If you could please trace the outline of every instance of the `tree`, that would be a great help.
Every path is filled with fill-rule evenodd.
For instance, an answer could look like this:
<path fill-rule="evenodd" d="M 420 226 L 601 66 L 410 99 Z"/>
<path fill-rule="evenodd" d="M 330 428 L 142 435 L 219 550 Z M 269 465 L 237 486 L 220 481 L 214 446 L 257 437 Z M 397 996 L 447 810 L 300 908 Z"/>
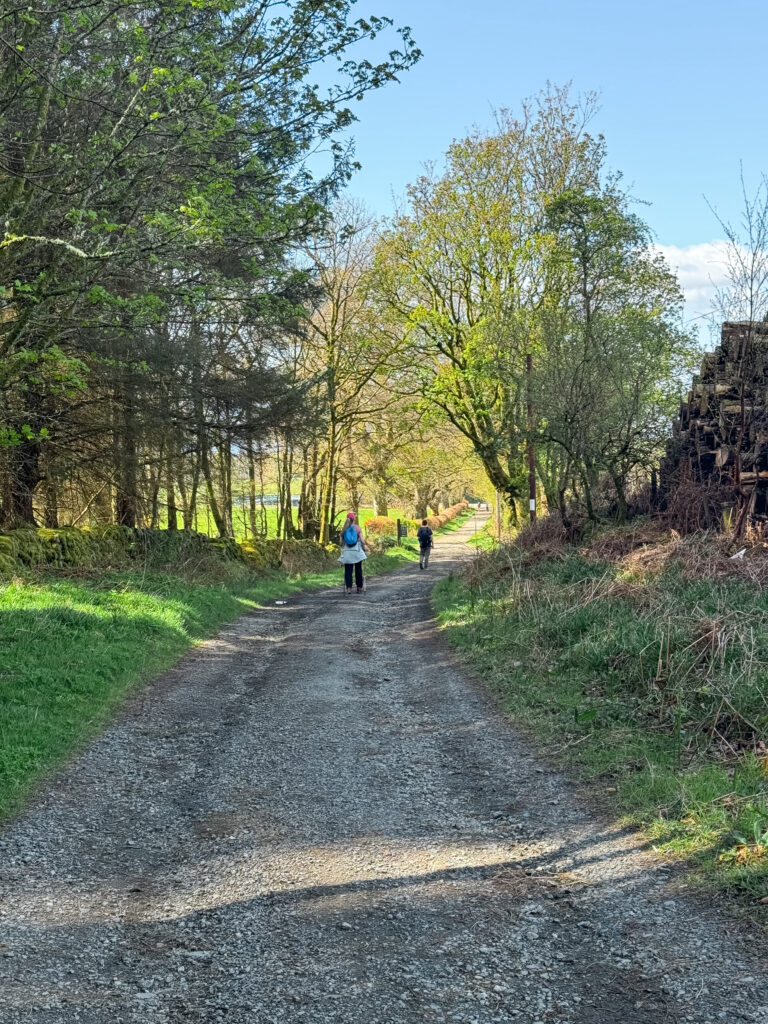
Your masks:
<path fill-rule="evenodd" d="M 36 486 L 55 490 L 72 464 L 60 458 L 63 437 L 110 435 L 88 472 L 100 475 L 114 493 L 118 520 L 131 525 L 140 513 L 142 474 L 155 492 L 162 458 L 157 444 L 148 463 L 142 453 L 164 386 L 152 387 L 153 370 L 167 371 L 168 345 L 183 344 L 186 357 L 200 351 L 199 334 L 226 309 L 235 312 L 224 333 L 295 317 L 296 305 L 306 299 L 306 276 L 296 267 L 295 249 L 319 228 L 329 202 L 353 170 L 351 149 L 336 140 L 355 118 L 349 103 L 392 80 L 419 57 L 407 30 L 401 30 L 402 46 L 378 61 L 350 52 L 390 27 L 388 18 L 350 19 L 350 0 L 293 0 L 277 8 L 263 0 L 192 0 L 150 5 L 118 0 L 75 0 L 0 13 L 0 42 L 6 56 L 0 67 L 0 136 L 6 157 L 0 170 L 0 200 L 6 231 L 0 242 L 0 406 L 6 451 L 3 521 L 33 523 Z M 164 417 L 165 476 L 177 455 L 168 449 L 188 411 Z M 321 141 L 327 146 L 328 168 L 314 176 L 306 163 Z M 312 80 L 335 64 L 330 86 L 323 92 Z M 242 395 L 223 400 L 227 416 L 245 417 L 231 407 Z M 199 384 L 202 367 L 189 371 Z M 231 528 L 223 512 L 218 528 Z M 87 427 L 80 419 L 88 404 Z M 96 409 L 104 414 L 98 431 Z"/>
<path fill-rule="evenodd" d="M 538 415 L 542 477 L 547 482 L 548 500 L 567 522 L 566 494 L 569 478 L 578 477 L 589 516 L 594 517 L 592 493 L 600 473 L 607 474 L 615 488 L 618 518 L 622 522 L 627 512 L 627 483 L 636 468 L 650 469 L 660 457 L 681 383 L 692 364 L 693 345 L 681 326 L 682 297 L 676 279 L 650 245 L 650 234 L 644 222 L 628 211 L 628 199 L 612 182 L 598 194 L 570 189 L 549 201 L 546 222 L 557 238 L 553 251 L 560 283 L 560 302 L 543 321 L 545 338 L 534 382 Z"/>
<path fill-rule="evenodd" d="M 411 515 L 418 520 L 427 516 L 429 507 L 437 512 L 440 507 L 446 507 L 463 498 L 465 494 L 475 492 L 478 485 L 478 462 L 469 441 L 451 425 L 433 416 L 422 414 L 413 432 L 411 445 L 402 448 L 392 466 L 392 472 L 395 479 L 394 487 Z"/>
<path fill-rule="evenodd" d="M 503 113 L 495 135 L 476 134 L 450 147 L 445 174 L 425 176 L 409 190 L 409 209 L 385 232 L 377 255 L 380 289 L 399 316 L 421 374 L 423 393 L 467 439 L 481 460 L 491 485 L 506 496 L 513 521 L 529 475 L 534 497 L 539 476 L 550 506 L 559 508 L 566 522 L 569 495 L 578 490 L 592 516 L 594 486 L 604 474 L 613 482 L 619 519 L 626 515 L 628 478 L 654 460 L 690 353 L 690 341 L 679 326 L 680 292 L 674 277 L 651 249 L 647 227 L 628 210 L 628 198 L 604 171 L 605 145 L 585 131 L 594 102 L 572 103 L 566 89 L 545 93 L 517 119 Z"/>
<path fill-rule="evenodd" d="M 385 385 L 399 342 L 386 328 L 373 301 L 373 284 L 371 272 L 377 228 L 360 206 L 353 203 L 340 203 L 326 229 L 305 251 L 322 299 L 308 325 L 304 375 L 321 380 L 322 403 L 326 429 L 319 494 L 319 536 L 323 543 L 328 542 L 331 523 L 334 518 L 341 452 L 348 443 L 356 424 L 369 420 L 390 403 L 390 397 Z"/>
<path fill-rule="evenodd" d="M 526 414 L 526 361 L 541 345 L 540 315 L 553 302 L 551 235 L 544 228 L 546 202 L 570 188 L 597 188 L 604 151 L 602 139 L 594 139 L 585 131 L 594 102 L 572 103 L 566 88 L 542 94 L 533 104 L 525 104 L 520 119 L 502 111 L 496 134 L 477 133 L 449 148 L 444 175 L 427 174 L 408 190 L 409 209 L 384 233 L 377 258 L 381 292 L 400 317 L 422 380 L 423 392 L 471 443 L 493 486 L 505 495 L 513 518 L 524 480 L 522 452 L 528 430 Z"/>

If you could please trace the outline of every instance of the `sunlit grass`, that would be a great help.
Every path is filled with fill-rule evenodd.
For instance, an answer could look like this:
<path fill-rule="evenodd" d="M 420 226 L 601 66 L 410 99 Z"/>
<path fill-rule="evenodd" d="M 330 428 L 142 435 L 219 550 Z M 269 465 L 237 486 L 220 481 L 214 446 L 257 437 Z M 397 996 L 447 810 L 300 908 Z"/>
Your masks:
<path fill-rule="evenodd" d="M 233 511 L 233 524 L 235 539 L 243 540 L 253 536 L 250 525 L 249 508 L 236 506 Z M 265 525 L 268 539 L 278 537 L 278 512 L 276 506 L 266 506 L 263 510 L 263 517 L 261 508 L 257 515 L 257 528 Z M 198 513 L 196 529 L 200 532 L 215 537 L 219 535 L 212 517 L 203 506 Z M 374 511 L 372 507 L 361 507 L 358 511 L 358 521 L 364 526 L 365 522 L 374 516 Z M 407 518 L 405 512 L 399 508 L 390 508 L 387 515 L 394 520 Z M 293 507 L 293 523 L 297 526 L 297 509 Z M 343 509 L 336 518 L 339 523 L 343 518 Z M 164 528 L 166 524 L 161 515 L 160 527 Z"/>
<path fill-rule="evenodd" d="M 0 817 L 18 808 L 34 783 L 66 760 L 109 720 L 129 692 L 176 662 L 190 647 L 215 633 L 222 625 L 256 606 L 298 590 L 341 585 L 340 565 L 328 571 L 291 579 L 282 574 L 217 581 L 138 571 L 90 572 L 86 573 L 42 572 L 0 586 Z M 369 576 L 413 562 L 417 555 L 407 548 L 371 556 L 365 566 Z"/>

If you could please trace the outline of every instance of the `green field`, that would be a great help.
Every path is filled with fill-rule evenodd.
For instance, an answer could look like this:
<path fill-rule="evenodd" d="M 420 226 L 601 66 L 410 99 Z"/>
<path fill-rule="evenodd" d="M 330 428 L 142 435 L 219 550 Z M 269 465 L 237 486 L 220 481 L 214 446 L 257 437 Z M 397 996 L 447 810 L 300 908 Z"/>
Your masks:
<path fill-rule="evenodd" d="M 234 517 L 234 530 L 236 539 L 241 540 L 251 536 L 248 511 L 236 507 Z M 212 518 L 203 507 L 198 514 L 197 523 L 197 528 L 199 532 L 212 536 L 218 535 Z M 265 510 L 267 526 L 267 537 L 277 537 L 277 509 L 273 506 L 266 506 Z M 367 520 L 374 516 L 373 507 L 361 507 L 358 513 L 359 522 L 364 526 Z M 402 509 L 390 509 L 389 517 L 394 519 L 407 517 Z M 337 522 L 341 523 L 343 519 L 343 512 L 337 516 Z M 296 525 L 296 511 L 294 507 L 294 524 Z M 165 522 L 161 522 L 161 527 L 165 526 Z"/>

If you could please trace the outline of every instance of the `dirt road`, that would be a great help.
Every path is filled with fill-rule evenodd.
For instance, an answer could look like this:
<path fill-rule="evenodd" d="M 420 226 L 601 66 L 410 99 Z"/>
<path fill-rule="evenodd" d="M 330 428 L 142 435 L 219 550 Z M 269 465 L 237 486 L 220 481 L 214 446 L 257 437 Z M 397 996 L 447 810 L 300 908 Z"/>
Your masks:
<path fill-rule="evenodd" d="M 230 1024 L 381 1024 L 526 1022 L 768 1022 L 768 976 L 762 959 L 721 916 L 681 894 L 665 868 L 642 851 L 640 842 L 593 818 L 566 783 L 535 757 L 446 650 L 429 618 L 429 585 L 465 552 L 470 525 L 440 541 L 428 573 L 413 567 L 371 582 L 367 596 L 344 598 L 340 589 L 296 598 L 239 620 L 146 691 L 20 820 L 5 829 L 0 850 L 0 1017 L 3 1024 L 226 1022 Z"/>

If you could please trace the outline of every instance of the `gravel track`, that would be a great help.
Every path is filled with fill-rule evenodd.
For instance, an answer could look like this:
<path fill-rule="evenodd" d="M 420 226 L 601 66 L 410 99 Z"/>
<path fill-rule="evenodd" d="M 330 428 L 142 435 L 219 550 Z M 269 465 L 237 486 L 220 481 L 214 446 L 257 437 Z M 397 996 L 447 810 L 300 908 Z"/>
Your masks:
<path fill-rule="evenodd" d="M 488 696 L 465 675 L 436 632 L 427 601 L 431 583 L 464 556 L 472 523 L 438 541 L 431 570 L 406 569 L 371 581 L 367 596 L 345 598 L 339 590 L 299 596 L 236 621 L 137 697 L 113 726 L 63 773 L 23 816 L 5 829 L 0 845 L 0 1020 L 5 1024 L 226 1022 L 230 1024 L 414 1024 L 420 1022 L 571 1024 L 578 1022 L 768 1022 L 768 975 L 762 950 L 715 910 L 689 898 L 664 864 L 647 855 L 640 840 L 597 819 L 563 778 L 549 769 L 503 719 Z"/>

